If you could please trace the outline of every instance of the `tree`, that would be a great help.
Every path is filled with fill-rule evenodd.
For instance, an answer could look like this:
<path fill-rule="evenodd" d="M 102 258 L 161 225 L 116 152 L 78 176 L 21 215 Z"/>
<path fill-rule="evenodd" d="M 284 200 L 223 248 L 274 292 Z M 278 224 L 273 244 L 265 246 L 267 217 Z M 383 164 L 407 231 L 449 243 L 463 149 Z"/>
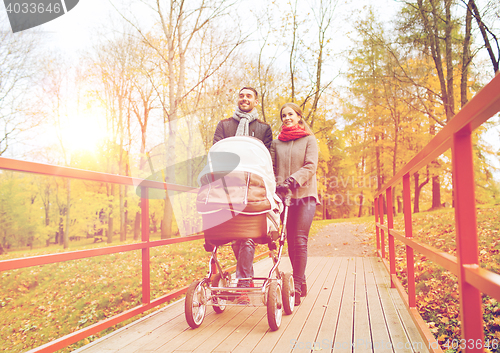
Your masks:
<path fill-rule="evenodd" d="M 238 26 L 231 26 L 224 33 L 221 29 L 224 17 L 233 19 L 229 22 L 234 23 L 234 17 L 229 16 L 229 10 L 235 4 L 227 0 L 201 0 L 197 1 L 171 0 L 165 3 L 158 1 L 145 2 L 153 11 L 158 21 L 159 31 L 152 34 L 144 31 L 139 25 L 128 20 L 138 32 L 141 38 L 157 55 L 159 75 L 168 79 L 161 87 L 155 86 L 163 110 L 168 133 L 165 138 L 167 145 L 167 156 L 176 156 L 176 151 L 178 128 L 178 119 L 182 116 L 183 104 L 189 95 L 193 92 L 224 65 L 237 47 L 241 45 L 243 41 L 237 30 Z M 172 207 L 167 194 L 165 200 L 165 210 L 163 222 L 164 229 L 162 236 L 171 237 L 172 215 Z M 202 40 L 208 37 L 218 38 L 219 47 L 211 47 L 212 52 L 204 52 L 202 46 L 196 47 Z M 201 59 L 207 57 L 203 72 L 196 72 L 194 80 L 188 80 L 190 68 L 197 67 L 194 63 L 196 59 Z M 165 182 L 176 183 L 175 168 L 166 168 L 170 172 L 165 177 Z"/>
<path fill-rule="evenodd" d="M 312 98 L 313 100 L 311 107 L 305 119 L 313 129 L 314 126 L 315 116 L 320 98 L 325 89 L 329 87 L 331 83 L 331 81 L 324 85 L 322 83 L 325 57 L 327 54 L 327 46 L 330 41 L 328 32 L 334 19 L 337 1 L 324 0 L 320 0 L 310 7 L 313 12 L 317 26 L 317 46 L 315 54 L 316 59 L 315 66 L 315 74 L 314 79 L 311 80 L 313 84 L 310 92 L 302 104 L 302 107 L 306 105 L 308 99 Z"/>
<path fill-rule="evenodd" d="M 284 33 L 291 32 L 291 40 L 288 41 L 289 50 L 290 52 L 288 61 L 289 65 L 290 79 L 290 96 L 291 102 L 295 102 L 296 98 L 296 78 L 298 74 L 298 58 L 301 57 L 299 51 L 302 43 L 301 42 L 299 27 L 303 25 L 304 21 L 299 18 L 298 0 L 293 1 L 295 2 L 289 1 L 288 4 L 290 7 L 290 12 L 286 15 L 290 20 L 291 31 L 288 26 L 284 26 Z"/>
<path fill-rule="evenodd" d="M 478 11 L 473 0 L 467 2 L 464 13 L 465 17 L 463 31 L 461 31 L 461 18 L 453 15 L 455 13 L 454 2 L 450 0 L 416 0 L 416 2 L 407 2 L 401 13 L 399 27 L 403 44 L 410 45 L 417 50 L 425 57 L 431 58 L 439 83 L 439 89 L 433 89 L 429 85 L 426 92 L 428 99 L 422 101 L 428 114 L 439 126 L 443 126 L 451 120 L 455 114 L 456 105 L 455 88 L 460 88 L 460 98 L 462 107 L 468 100 L 468 92 L 470 87 L 469 76 L 469 67 L 474 56 L 471 52 L 472 35 L 472 17 Z M 442 162 L 438 159 L 432 163 L 433 172 L 431 177 L 433 193 L 432 208 L 441 208 L 441 201 L 439 172 Z M 444 114 L 434 114 L 436 100 L 442 104 Z M 431 127 L 430 134 L 437 134 L 437 128 Z M 457 85 L 458 77 L 460 77 L 460 85 Z"/>
<path fill-rule="evenodd" d="M 331 85 L 335 76 L 330 71 L 325 81 L 325 70 L 331 51 L 331 39 L 338 1 L 330 1 L 318 0 L 305 5 L 296 1 L 288 1 L 289 12 L 285 12 L 284 19 L 285 24 L 282 28 L 282 37 L 280 41 L 285 53 L 288 53 L 288 60 L 290 83 L 289 100 L 300 105 L 305 114 L 304 120 L 314 129 L 315 117 L 322 95 Z M 312 12 L 313 16 L 309 16 Z"/>
<path fill-rule="evenodd" d="M 0 175 L 0 253 L 4 252 L 12 246 L 28 246 L 31 248 L 35 242 L 44 242 L 48 236 L 45 227 L 39 220 L 43 218 L 43 211 L 39 201 L 39 194 L 36 185 L 36 176 L 30 175 L 26 175 L 8 171 L 3 171 Z"/>
<path fill-rule="evenodd" d="M 53 120 L 47 123 L 53 124 L 56 136 L 56 149 L 60 156 L 59 164 L 66 166 L 70 166 L 71 162 L 71 153 L 67 145 L 68 141 L 62 126 L 66 123 L 67 116 L 65 113 L 67 107 L 65 104 L 68 97 L 67 94 L 66 78 L 68 77 L 69 69 L 56 59 L 48 61 L 46 69 L 47 77 L 42 87 L 46 98 L 45 110 L 49 116 L 51 116 Z M 56 183 L 56 200 L 59 210 L 59 229 L 55 240 L 66 249 L 69 245 L 71 194 L 71 180 L 67 177 L 64 182 L 66 189 L 66 203 L 61 196 L 62 192 L 59 182 Z"/>
<path fill-rule="evenodd" d="M 383 81 L 388 79 L 389 75 L 386 70 L 385 62 L 389 59 L 384 47 L 383 29 L 376 23 L 374 13 L 369 13 L 368 18 L 360 22 L 357 28 L 361 38 L 350 60 L 350 70 L 347 77 L 351 83 L 350 91 L 352 92 L 351 103 L 347 103 L 348 111 L 347 119 L 354 125 L 350 128 L 367 133 L 371 142 L 368 154 L 367 166 L 370 174 L 375 174 L 379 189 L 387 178 L 391 176 L 392 168 L 388 169 L 391 164 L 385 162 L 389 156 L 388 141 L 390 131 L 387 127 L 391 126 L 390 117 L 390 111 L 383 102 L 388 95 L 383 90 L 387 88 Z M 391 80 L 389 84 L 395 83 Z"/>
<path fill-rule="evenodd" d="M 155 61 L 156 55 L 145 42 L 136 38 L 132 35 L 128 35 L 127 40 L 131 45 L 125 49 L 125 54 L 130 56 L 130 62 L 127 68 L 130 91 L 127 98 L 129 110 L 127 114 L 128 120 L 133 115 L 140 128 L 140 152 L 139 169 L 145 169 L 147 150 L 147 143 L 148 129 L 153 111 L 159 109 L 159 93 L 156 88 L 161 85 L 163 79 L 150 75 L 157 67 Z M 123 196 L 120 199 L 120 205 L 122 224 L 125 225 L 125 214 L 123 214 Z M 132 138 L 130 131 L 131 120 L 128 121 L 129 144 Z M 130 145 L 129 150 L 121 155 L 128 155 L 130 152 Z M 139 219 L 139 210 L 136 214 L 136 219 Z M 162 239 L 166 238 L 162 231 Z M 134 234 L 139 232 L 134 229 Z M 126 231 L 122 230 L 121 235 Z M 124 240 L 125 236 L 120 237 Z M 123 147 L 123 143 L 119 145 Z M 125 165 L 121 162 L 120 165 Z"/>
<path fill-rule="evenodd" d="M 1 14 L 0 41 L 0 155 L 4 154 L 12 143 L 18 139 L 19 135 L 27 130 L 32 128 L 38 124 L 32 113 L 36 109 L 35 92 L 35 83 L 40 83 L 42 68 L 38 46 L 40 34 L 36 31 L 29 31 L 13 34 L 8 25 L 7 15 Z"/>
<path fill-rule="evenodd" d="M 351 139 L 352 148 L 359 147 L 361 152 L 351 156 L 366 163 L 360 169 L 377 179 L 379 188 L 398 171 L 400 167 L 415 155 L 429 139 L 429 125 L 424 102 L 433 108 L 429 101 L 425 101 L 425 92 L 433 87 L 430 74 L 431 68 L 425 59 L 423 59 L 413 50 L 398 46 L 395 38 L 388 35 L 380 23 L 376 23 L 374 13 L 370 12 L 365 20 L 359 21 L 355 27 L 359 40 L 353 42 L 357 45 L 349 58 L 350 67 L 348 75 L 350 95 L 346 98 L 347 102 L 345 114 L 348 134 L 354 133 L 356 137 Z M 396 205 L 398 191 L 397 186 L 393 188 L 393 205 Z M 419 193 L 417 188 L 415 205 L 418 205 Z M 419 183 L 416 175 L 416 183 L 422 187 Z M 413 73 L 410 80 L 408 73 Z"/>
<path fill-rule="evenodd" d="M 256 75 L 254 75 L 254 69 L 250 71 L 252 75 L 257 77 L 257 82 L 255 87 L 259 93 L 260 102 L 259 107 L 263 120 L 271 124 L 274 123 L 272 117 L 276 115 L 280 105 L 280 99 L 285 94 L 282 87 L 286 87 L 286 82 L 284 78 L 286 74 L 277 70 L 276 65 L 281 49 L 277 44 L 276 35 L 280 32 L 275 26 L 276 22 L 275 17 L 278 8 L 276 3 L 269 3 L 263 8 L 254 14 L 257 24 L 259 36 L 259 50 L 256 62 Z M 296 69 L 294 65 L 296 52 L 297 40 L 295 35 L 298 25 L 296 22 L 297 15 L 296 11 L 292 11 L 293 19 L 293 31 L 289 62 L 290 67 L 291 101 L 294 102 L 295 98 L 295 85 L 294 75 Z M 247 80 L 251 82 L 255 81 L 249 75 Z M 294 3 L 296 8 L 297 2 Z"/>
<path fill-rule="evenodd" d="M 142 74 L 144 57 L 140 54 L 144 48 L 139 41 L 129 35 L 125 34 L 97 45 L 95 51 L 96 58 L 88 58 L 89 62 L 93 63 L 91 72 L 99 88 L 94 90 L 95 96 L 107 110 L 107 129 L 110 133 L 103 152 L 107 155 L 105 172 L 123 175 L 130 175 L 130 162 L 129 158 L 132 140 L 131 129 L 131 117 L 135 116 L 140 128 L 140 149 L 141 163 L 144 164 L 145 158 L 146 138 L 149 114 L 153 107 L 154 98 L 152 90 L 146 75 Z M 118 185 L 118 200 L 120 228 L 119 232 L 121 241 L 126 240 L 127 218 L 128 213 L 126 208 L 127 186 Z M 108 243 L 112 243 L 114 230 L 114 210 L 115 184 L 106 185 L 107 194 L 110 200 L 108 211 Z"/>
<path fill-rule="evenodd" d="M 461 1 L 466 4 L 467 8 L 466 27 L 471 27 L 472 16 L 475 19 L 481 34 L 484 43 L 484 47 L 487 52 L 493 67 L 493 70 L 495 74 L 499 71 L 500 55 L 500 50 L 499 39 L 490 27 L 483 20 L 484 17 L 492 17 L 492 22 L 500 18 L 500 7 L 497 2 L 488 2 L 482 14 L 474 0 L 468 0 L 467 4 L 464 0 Z M 488 12 L 498 11 L 492 16 Z M 466 37 L 470 32 L 466 30 Z"/>

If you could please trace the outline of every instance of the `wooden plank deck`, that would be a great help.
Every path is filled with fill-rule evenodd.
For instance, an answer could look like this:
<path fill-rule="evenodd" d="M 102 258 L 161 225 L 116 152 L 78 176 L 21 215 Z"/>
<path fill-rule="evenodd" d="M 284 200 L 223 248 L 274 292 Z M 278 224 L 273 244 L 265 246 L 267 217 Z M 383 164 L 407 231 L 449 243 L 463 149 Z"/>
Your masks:
<path fill-rule="evenodd" d="M 298 351 L 347 352 L 429 352 L 426 347 L 396 290 L 390 288 L 389 277 L 379 258 L 373 257 L 309 257 L 306 274 L 308 287 L 308 294 L 290 316 L 284 315 L 280 329 L 274 332 L 269 329 L 265 307 L 227 307 L 225 313 L 217 314 L 209 307 L 204 321 L 198 329 L 191 329 L 185 321 L 184 312 L 184 300 L 180 300 L 154 313 L 76 350 L 81 353 L 140 352 L 290 352 Z M 271 267 L 270 258 L 254 264 L 256 275 L 266 276 Z M 291 271 L 288 258 L 284 257 L 280 266 L 281 271 Z"/>

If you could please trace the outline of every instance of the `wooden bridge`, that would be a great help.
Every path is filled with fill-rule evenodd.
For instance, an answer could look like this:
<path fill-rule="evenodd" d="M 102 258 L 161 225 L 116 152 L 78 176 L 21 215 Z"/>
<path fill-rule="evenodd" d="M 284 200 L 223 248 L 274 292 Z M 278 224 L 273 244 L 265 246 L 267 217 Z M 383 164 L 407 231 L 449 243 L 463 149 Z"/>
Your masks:
<path fill-rule="evenodd" d="M 414 269 L 414 252 L 420 253 L 458 277 L 462 341 L 476 343 L 465 347 L 465 352 L 485 352 L 481 295 L 486 294 L 500 301 L 500 276 L 480 266 L 477 229 L 472 139 L 473 131 L 500 111 L 500 75 L 497 75 L 408 163 L 383 187 L 377 191 L 374 201 L 378 257 L 354 258 L 310 258 L 307 270 L 308 295 L 290 316 L 284 316 L 281 328 L 273 333 L 268 328 L 265 307 L 231 307 L 221 314 L 209 313 L 201 327 L 193 331 L 184 320 L 184 306 L 181 300 L 80 349 L 81 352 L 147 352 L 151 351 L 202 352 L 275 352 L 290 351 L 409 352 L 442 351 L 417 311 Z M 141 305 L 101 321 L 36 348 L 32 352 L 54 352 L 178 297 L 185 292 L 185 288 L 158 298 L 151 299 L 150 249 L 174 243 L 201 239 L 203 235 L 152 241 L 149 237 L 149 189 L 167 189 L 195 193 L 191 188 L 159 182 L 10 159 L 0 157 L 0 169 L 140 187 L 141 191 L 141 242 L 84 250 L 0 261 L 0 271 L 4 271 L 131 251 L 141 251 L 142 274 Z M 412 223 L 410 177 L 451 148 L 457 255 L 453 256 L 412 239 Z M 405 230 L 403 234 L 394 229 L 392 212 L 385 213 L 387 209 L 392 211 L 393 188 L 403 183 L 403 195 Z M 396 271 L 396 261 L 406 261 L 407 289 L 399 282 Z M 395 258 L 395 240 L 405 244 L 406 259 Z M 256 266 L 261 274 L 270 268 L 269 260 L 262 260 Z M 284 259 L 284 265 L 290 264 Z"/>
<path fill-rule="evenodd" d="M 418 331 L 396 289 L 391 289 L 388 273 L 378 257 L 313 257 L 308 260 L 307 272 L 308 294 L 290 316 L 284 316 L 279 330 L 271 331 L 268 325 L 265 306 L 230 306 L 220 315 L 210 309 L 199 329 L 191 329 L 184 318 L 184 300 L 180 300 L 167 307 L 77 350 L 82 353 L 141 352 L 289 352 L 297 351 L 370 352 L 428 352 L 427 344 Z M 269 258 L 255 264 L 256 274 L 265 276 L 272 266 Z M 288 258 L 283 257 L 283 270 L 290 267 Z"/>

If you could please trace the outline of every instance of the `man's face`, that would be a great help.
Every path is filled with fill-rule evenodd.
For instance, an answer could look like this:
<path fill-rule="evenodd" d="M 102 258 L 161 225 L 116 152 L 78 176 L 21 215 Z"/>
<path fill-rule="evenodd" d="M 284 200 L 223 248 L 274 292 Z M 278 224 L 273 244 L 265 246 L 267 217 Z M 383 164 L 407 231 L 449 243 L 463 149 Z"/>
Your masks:
<path fill-rule="evenodd" d="M 241 111 L 246 112 L 250 112 L 257 106 L 258 102 L 255 96 L 255 94 L 252 90 L 244 89 L 240 91 L 238 99 L 238 106 Z"/>

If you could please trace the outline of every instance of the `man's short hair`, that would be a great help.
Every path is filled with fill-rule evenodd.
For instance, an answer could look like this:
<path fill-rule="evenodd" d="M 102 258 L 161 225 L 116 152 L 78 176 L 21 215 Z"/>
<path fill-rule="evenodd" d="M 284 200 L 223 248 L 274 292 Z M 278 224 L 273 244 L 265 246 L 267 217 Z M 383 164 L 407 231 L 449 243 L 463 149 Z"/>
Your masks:
<path fill-rule="evenodd" d="M 246 89 L 249 90 L 253 91 L 255 95 L 256 100 L 258 97 L 258 95 L 257 90 L 251 87 L 246 87 L 246 86 L 242 88 L 241 88 L 239 92 L 240 94 L 241 92 L 241 91 Z"/>

